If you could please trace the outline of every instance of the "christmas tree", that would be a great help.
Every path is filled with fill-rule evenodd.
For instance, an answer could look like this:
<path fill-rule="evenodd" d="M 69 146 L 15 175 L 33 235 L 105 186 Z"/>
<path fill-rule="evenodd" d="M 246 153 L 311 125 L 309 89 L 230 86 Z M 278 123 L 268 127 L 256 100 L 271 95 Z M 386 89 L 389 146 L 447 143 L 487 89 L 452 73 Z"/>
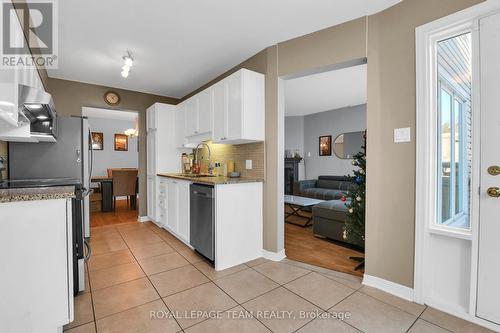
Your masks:
<path fill-rule="evenodd" d="M 353 171 L 354 175 L 347 176 L 351 182 L 355 184 L 351 190 L 347 192 L 345 201 L 347 209 L 347 219 L 344 227 L 345 235 L 349 242 L 364 248 L 365 234 L 365 201 L 366 179 L 366 130 L 363 136 L 364 142 L 360 152 L 355 155 L 352 164 L 357 168 Z M 364 258 L 354 257 L 350 258 L 361 263 L 356 268 L 356 270 L 364 267 Z"/>

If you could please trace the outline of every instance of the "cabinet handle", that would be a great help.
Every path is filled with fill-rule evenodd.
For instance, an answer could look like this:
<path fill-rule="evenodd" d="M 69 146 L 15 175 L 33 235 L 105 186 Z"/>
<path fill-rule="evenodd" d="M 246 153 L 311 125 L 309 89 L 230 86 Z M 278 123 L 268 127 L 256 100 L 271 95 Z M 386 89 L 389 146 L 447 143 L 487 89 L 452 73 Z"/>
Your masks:
<path fill-rule="evenodd" d="M 194 131 L 195 134 L 199 133 L 197 132 L 199 131 Z"/>

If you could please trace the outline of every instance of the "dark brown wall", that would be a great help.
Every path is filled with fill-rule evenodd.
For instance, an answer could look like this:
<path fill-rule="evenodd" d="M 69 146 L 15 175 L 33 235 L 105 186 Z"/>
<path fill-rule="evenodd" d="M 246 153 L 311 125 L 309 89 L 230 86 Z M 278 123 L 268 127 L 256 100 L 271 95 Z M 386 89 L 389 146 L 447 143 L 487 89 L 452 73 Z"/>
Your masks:
<path fill-rule="evenodd" d="M 180 101 L 178 99 L 114 88 L 71 81 L 49 78 L 48 81 L 48 92 L 52 94 L 58 115 L 62 116 L 81 115 L 83 106 L 119 110 L 139 111 L 139 125 L 140 129 L 139 142 L 139 189 L 140 193 L 139 208 L 139 215 L 143 216 L 147 215 L 146 209 L 147 205 L 146 176 L 146 115 L 145 111 L 148 107 L 157 102 L 171 104 L 176 104 Z M 113 90 L 119 94 L 121 98 L 120 104 L 116 107 L 112 107 L 105 103 L 103 96 L 108 90 Z"/>

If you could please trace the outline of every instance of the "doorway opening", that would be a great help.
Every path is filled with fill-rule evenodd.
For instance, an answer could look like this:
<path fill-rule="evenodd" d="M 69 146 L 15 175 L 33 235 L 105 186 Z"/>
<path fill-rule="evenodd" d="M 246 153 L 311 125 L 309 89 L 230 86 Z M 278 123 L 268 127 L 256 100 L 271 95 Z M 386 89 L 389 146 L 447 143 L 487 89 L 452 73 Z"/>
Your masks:
<path fill-rule="evenodd" d="M 92 161 L 92 181 L 91 186 L 94 191 L 90 198 L 91 227 L 130 222 L 136 222 L 138 217 L 139 161 L 139 112 L 106 109 L 100 108 L 82 107 L 82 115 L 88 118 L 88 122 L 91 129 L 91 140 L 93 156 Z"/>
<path fill-rule="evenodd" d="M 359 276 L 363 274 L 363 267 L 354 258 L 364 258 L 364 194 L 366 162 L 365 155 L 366 138 L 367 66 L 364 60 L 362 64 L 295 77 L 283 80 L 284 108 L 284 219 L 285 251 L 288 258 L 298 261 Z"/>

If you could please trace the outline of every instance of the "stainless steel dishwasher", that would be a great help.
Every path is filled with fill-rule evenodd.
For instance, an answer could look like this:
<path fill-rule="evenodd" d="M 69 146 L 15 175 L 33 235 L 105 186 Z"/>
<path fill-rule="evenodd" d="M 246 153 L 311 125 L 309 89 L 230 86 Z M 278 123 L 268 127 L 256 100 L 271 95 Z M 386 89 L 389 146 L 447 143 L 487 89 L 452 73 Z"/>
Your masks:
<path fill-rule="evenodd" d="M 190 244 L 202 255 L 212 261 L 215 259 L 215 198 L 214 187 L 209 185 L 195 184 L 190 184 Z"/>

